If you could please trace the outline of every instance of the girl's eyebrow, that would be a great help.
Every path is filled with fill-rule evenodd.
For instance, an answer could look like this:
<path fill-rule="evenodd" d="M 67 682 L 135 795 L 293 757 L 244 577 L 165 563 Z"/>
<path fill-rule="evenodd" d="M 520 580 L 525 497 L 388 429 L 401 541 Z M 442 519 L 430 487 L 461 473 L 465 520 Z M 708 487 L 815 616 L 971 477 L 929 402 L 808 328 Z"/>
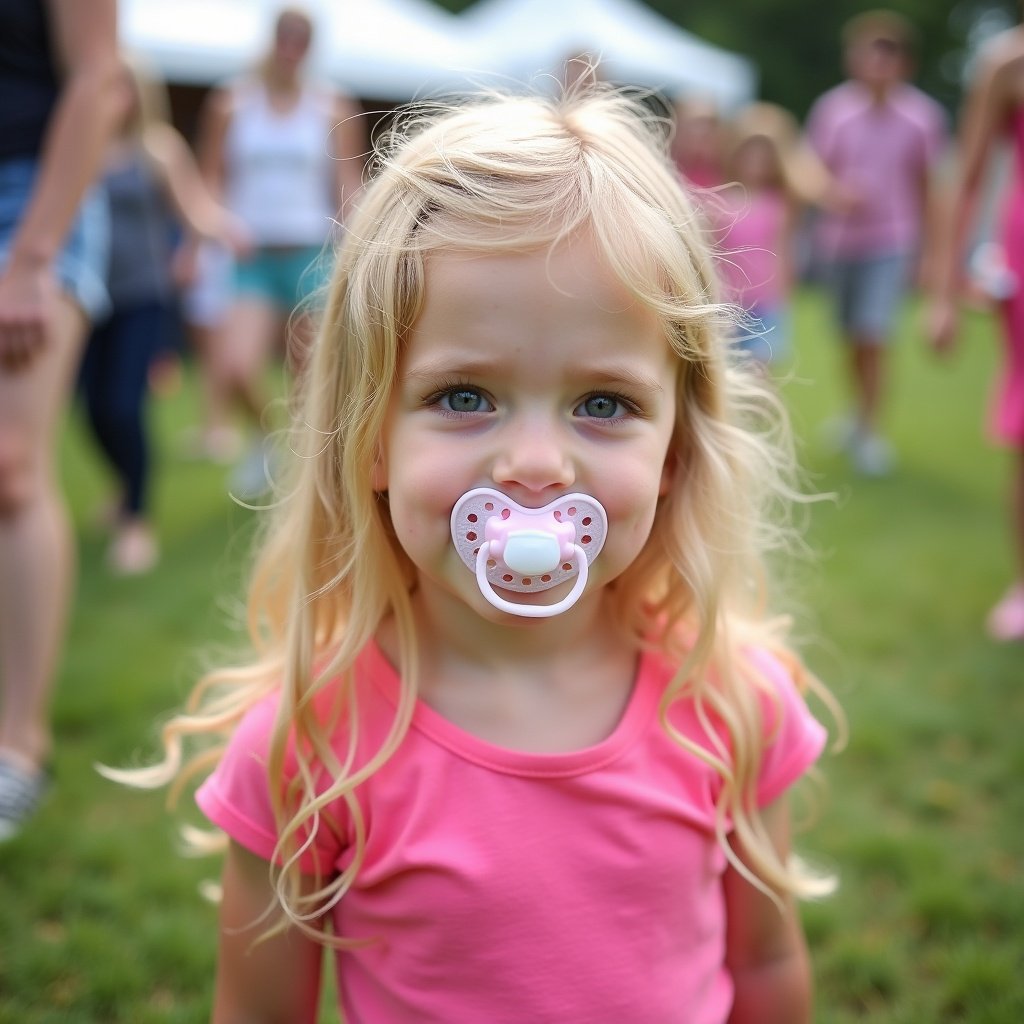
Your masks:
<path fill-rule="evenodd" d="M 482 358 L 477 355 L 464 358 L 444 358 L 428 361 L 404 370 L 400 375 L 400 381 L 435 381 L 439 378 L 450 377 L 472 377 L 493 374 L 508 375 L 509 370 L 505 360 Z M 588 368 L 581 371 L 574 377 L 586 387 L 624 385 L 654 395 L 662 394 L 665 389 L 656 378 L 638 371 L 634 366 L 624 363 L 612 363 Z"/>

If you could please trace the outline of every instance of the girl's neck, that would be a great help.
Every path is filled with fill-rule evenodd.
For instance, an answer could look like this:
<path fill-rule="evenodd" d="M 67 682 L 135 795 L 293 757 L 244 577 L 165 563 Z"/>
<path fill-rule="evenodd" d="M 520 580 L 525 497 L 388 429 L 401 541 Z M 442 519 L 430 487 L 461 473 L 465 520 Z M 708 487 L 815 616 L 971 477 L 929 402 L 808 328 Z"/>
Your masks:
<path fill-rule="evenodd" d="M 444 672 L 458 665 L 464 670 L 513 675 L 523 671 L 534 675 L 559 674 L 559 666 L 612 659 L 619 650 L 632 650 L 632 645 L 611 614 L 606 596 L 597 594 L 591 599 L 584 598 L 568 612 L 548 619 L 524 619 L 516 621 L 491 622 L 483 619 L 456 599 L 444 593 L 425 593 L 421 588 L 411 596 L 421 661 L 426 672 L 431 665 Z"/>
<path fill-rule="evenodd" d="M 276 71 L 272 68 L 268 68 L 263 75 L 263 83 L 267 93 L 274 98 L 288 99 L 296 97 L 302 91 L 302 82 L 297 76 Z"/>

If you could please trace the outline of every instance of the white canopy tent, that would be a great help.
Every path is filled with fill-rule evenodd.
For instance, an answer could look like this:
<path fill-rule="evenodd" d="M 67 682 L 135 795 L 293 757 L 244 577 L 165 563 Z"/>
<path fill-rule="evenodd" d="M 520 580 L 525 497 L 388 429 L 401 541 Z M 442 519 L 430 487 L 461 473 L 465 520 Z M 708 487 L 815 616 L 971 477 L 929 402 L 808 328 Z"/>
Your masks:
<path fill-rule="evenodd" d="M 615 82 L 651 87 L 670 94 L 696 91 L 712 96 L 727 109 L 753 97 L 756 78 L 751 62 L 713 46 L 684 31 L 637 0 L 481 0 L 456 17 L 429 0 L 303 0 L 317 24 L 312 65 L 354 95 L 396 102 L 443 92 L 466 92 L 483 85 L 545 87 L 545 76 L 559 76 L 565 57 L 582 51 L 600 58 L 603 76 Z M 267 48 L 273 19 L 285 0 L 119 0 L 121 40 L 153 65 L 168 82 L 206 85 L 249 68 Z"/>
<path fill-rule="evenodd" d="M 311 13 L 316 25 L 311 65 L 353 94 L 399 102 L 441 90 L 463 89 L 476 70 L 474 52 L 458 19 L 428 0 L 306 0 L 300 5 Z M 120 0 L 119 30 L 123 43 L 154 66 L 167 81 L 188 84 L 207 84 L 249 69 L 267 49 L 276 12 L 285 4 L 278 0 Z"/>
<path fill-rule="evenodd" d="M 546 75 L 559 79 L 567 57 L 584 53 L 599 59 L 601 76 L 613 82 L 653 88 L 667 94 L 700 93 L 714 98 L 726 110 L 755 98 L 756 81 L 755 65 L 742 57 L 709 44 L 682 29 L 637 0 L 480 0 L 461 15 L 470 31 L 470 39 L 490 64 L 512 83 L 530 83 L 543 87 Z"/>

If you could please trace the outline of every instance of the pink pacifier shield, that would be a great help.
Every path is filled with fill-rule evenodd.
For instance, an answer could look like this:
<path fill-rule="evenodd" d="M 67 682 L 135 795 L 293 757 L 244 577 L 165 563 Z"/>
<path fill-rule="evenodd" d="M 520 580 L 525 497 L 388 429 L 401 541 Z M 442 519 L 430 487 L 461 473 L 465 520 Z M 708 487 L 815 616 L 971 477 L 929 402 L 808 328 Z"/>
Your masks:
<path fill-rule="evenodd" d="M 587 564 L 592 564 L 604 545 L 607 533 L 607 519 L 603 507 L 596 499 L 580 493 L 567 495 L 539 509 L 526 508 L 493 488 L 478 488 L 465 493 L 455 505 L 451 518 L 451 532 L 456 549 L 468 568 L 475 571 L 481 546 L 487 544 L 486 578 L 493 587 L 524 593 L 547 590 L 579 574 L 577 548 L 585 553 Z"/>

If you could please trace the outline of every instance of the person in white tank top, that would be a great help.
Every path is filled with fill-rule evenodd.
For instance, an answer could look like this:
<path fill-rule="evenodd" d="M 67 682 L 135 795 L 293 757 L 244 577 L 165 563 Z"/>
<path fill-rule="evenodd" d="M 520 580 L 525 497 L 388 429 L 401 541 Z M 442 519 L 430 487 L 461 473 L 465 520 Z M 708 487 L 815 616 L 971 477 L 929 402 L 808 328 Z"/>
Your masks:
<path fill-rule="evenodd" d="M 330 258 L 325 246 L 362 183 L 363 158 L 369 144 L 359 105 L 323 84 L 306 82 L 302 74 L 313 36 L 313 23 L 301 9 L 283 8 L 275 21 L 272 47 L 253 75 L 212 92 L 204 110 L 200 136 L 200 160 L 210 187 L 250 230 L 253 253 L 236 264 L 231 300 L 221 340 L 209 362 L 209 388 L 218 403 L 239 408 L 252 427 L 253 441 L 232 477 L 229 489 L 240 498 L 254 498 L 269 488 L 265 414 L 269 399 L 263 384 L 266 367 L 276 350 L 285 349 L 293 371 L 300 368 L 313 331 L 307 301 L 324 281 Z"/>

